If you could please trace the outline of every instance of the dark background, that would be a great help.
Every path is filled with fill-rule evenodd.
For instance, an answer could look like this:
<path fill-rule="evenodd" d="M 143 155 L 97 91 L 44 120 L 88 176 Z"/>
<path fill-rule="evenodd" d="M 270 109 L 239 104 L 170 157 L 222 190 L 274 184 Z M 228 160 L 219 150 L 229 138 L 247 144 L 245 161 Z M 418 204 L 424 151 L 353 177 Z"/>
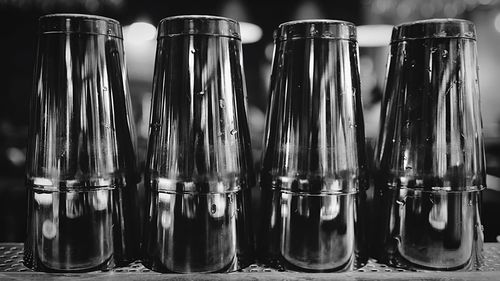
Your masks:
<path fill-rule="evenodd" d="M 244 62 L 249 102 L 249 118 L 256 166 L 259 166 L 272 53 L 272 33 L 281 22 L 300 19 L 326 18 L 350 21 L 357 25 L 392 25 L 414 20 L 436 17 L 454 17 L 468 19 L 475 23 L 478 31 L 478 45 L 482 109 L 487 154 L 488 190 L 484 193 L 483 220 L 487 241 L 495 241 L 500 232 L 500 220 L 496 220 L 496 214 L 500 209 L 500 144 L 500 99 L 497 92 L 500 75 L 500 32 L 500 1 L 488 0 L 336 0 L 268 1 L 262 0 L 245 1 L 235 0 L 222 1 L 190 0 L 175 1 L 89 0 L 0 0 L 0 234 L 0 241 L 23 241 L 25 234 L 25 217 L 26 213 L 24 179 L 24 171 L 28 118 L 28 100 L 32 90 L 32 78 L 36 53 L 37 33 L 37 20 L 40 15 L 59 12 L 95 14 L 114 18 L 120 21 L 124 28 L 137 21 L 148 22 L 155 26 L 163 17 L 186 14 L 207 14 L 224 16 L 258 25 L 263 31 L 261 39 L 255 43 L 243 44 Z M 137 44 L 125 35 L 124 42 L 129 74 L 129 82 L 139 140 L 139 160 L 144 162 L 148 126 L 155 44 L 154 39 Z M 360 32 L 360 60 L 367 143 L 370 152 L 378 127 L 379 102 L 383 87 L 388 48 L 387 42 L 370 47 L 361 43 L 362 34 Z M 386 32 L 377 37 L 389 38 L 390 34 Z"/>

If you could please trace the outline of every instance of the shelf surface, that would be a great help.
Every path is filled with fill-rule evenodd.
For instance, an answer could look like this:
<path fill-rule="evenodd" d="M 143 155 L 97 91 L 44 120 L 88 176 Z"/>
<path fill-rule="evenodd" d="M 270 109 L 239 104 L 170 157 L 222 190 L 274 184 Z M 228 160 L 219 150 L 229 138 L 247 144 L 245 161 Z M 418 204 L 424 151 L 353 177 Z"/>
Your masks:
<path fill-rule="evenodd" d="M 154 272 L 146 268 L 139 262 L 135 262 L 127 267 L 123 267 L 104 272 L 99 271 L 87 273 L 81 273 L 61 274 L 35 272 L 25 267 L 22 262 L 23 254 L 23 243 L 0 243 L 0 280 L 118 280 L 122 281 L 135 280 L 441 280 L 500 280 L 500 243 L 486 243 L 484 249 L 485 264 L 476 271 L 426 271 L 422 270 L 412 271 L 391 267 L 378 263 L 374 259 L 370 259 L 366 266 L 353 272 L 337 273 L 308 273 L 284 272 L 262 266 L 257 264 L 253 264 L 239 272 L 223 274 L 163 274 Z"/>

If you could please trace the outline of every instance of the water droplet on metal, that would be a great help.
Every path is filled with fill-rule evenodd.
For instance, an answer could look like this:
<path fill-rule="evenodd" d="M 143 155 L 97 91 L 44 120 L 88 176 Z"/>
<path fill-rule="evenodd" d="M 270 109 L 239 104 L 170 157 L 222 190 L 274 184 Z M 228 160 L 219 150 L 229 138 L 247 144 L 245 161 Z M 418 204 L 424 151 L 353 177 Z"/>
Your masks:
<path fill-rule="evenodd" d="M 161 128 L 161 124 L 158 122 L 153 122 L 155 123 L 151 123 L 150 126 L 151 130 L 153 131 L 157 131 Z"/>
<path fill-rule="evenodd" d="M 311 25 L 310 32 L 312 36 L 313 34 L 313 36 L 318 34 L 318 32 L 315 27 L 314 24 L 312 27 Z"/>
<path fill-rule="evenodd" d="M 201 91 L 197 93 L 199 94 L 198 95 L 202 96 L 203 95 L 205 94 L 205 91 Z"/>
<path fill-rule="evenodd" d="M 401 242 L 401 237 L 398 235 L 394 237 L 395 242 L 398 244 Z"/>
<path fill-rule="evenodd" d="M 468 206 L 472 206 L 473 205 L 473 201 L 471 200 L 468 201 Z"/>
<path fill-rule="evenodd" d="M 447 50 L 443 50 L 442 53 L 442 57 L 445 58 L 448 56 L 448 51 Z"/>
<path fill-rule="evenodd" d="M 446 31 L 442 30 L 440 32 L 436 32 L 434 35 L 434 37 L 446 37 L 447 35 Z"/>
<path fill-rule="evenodd" d="M 101 90 L 106 91 L 109 89 L 107 87 L 102 87 L 104 88 Z"/>
<path fill-rule="evenodd" d="M 219 102 L 220 109 L 221 108 L 225 108 L 225 103 L 224 99 L 220 99 Z"/>
<path fill-rule="evenodd" d="M 406 170 L 410 170 L 414 169 L 410 166 L 405 167 Z"/>
<path fill-rule="evenodd" d="M 191 49 L 190 51 L 192 54 L 196 53 L 196 50 L 195 49 Z"/>
<path fill-rule="evenodd" d="M 215 214 L 217 210 L 217 207 L 214 203 L 213 205 L 212 203 L 211 208 L 210 210 L 212 214 Z"/>
<path fill-rule="evenodd" d="M 415 60 L 412 60 L 410 65 L 413 69 L 414 68 L 416 64 Z"/>
<path fill-rule="evenodd" d="M 236 129 L 232 129 L 230 132 L 230 134 L 234 136 L 235 135 L 237 134 L 237 130 Z"/>
<path fill-rule="evenodd" d="M 446 91 L 445 95 L 449 95 L 449 94 L 454 86 L 455 84 L 456 83 L 452 83 L 448 88 Z"/>

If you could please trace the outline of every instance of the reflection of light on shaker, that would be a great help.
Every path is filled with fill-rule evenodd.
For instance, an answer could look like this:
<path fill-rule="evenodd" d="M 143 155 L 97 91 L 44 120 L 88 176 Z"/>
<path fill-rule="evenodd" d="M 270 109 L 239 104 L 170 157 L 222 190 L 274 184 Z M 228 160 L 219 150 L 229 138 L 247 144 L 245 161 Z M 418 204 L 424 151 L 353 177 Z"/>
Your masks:
<path fill-rule="evenodd" d="M 45 206 L 50 206 L 52 203 L 52 194 L 46 193 L 35 193 L 34 196 L 35 201 L 40 205 Z"/>
<path fill-rule="evenodd" d="M 320 215 L 322 220 L 331 220 L 335 219 L 338 215 L 340 211 L 340 206 L 339 197 L 337 196 L 325 196 L 323 199 L 323 205 L 321 209 Z"/>
<path fill-rule="evenodd" d="M 193 196 L 187 195 L 186 195 L 182 197 L 182 215 L 185 217 L 190 219 L 194 219 L 196 215 L 196 206 L 195 202 L 192 201 L 194 200 Z"/>
<path fill-rule="evenodd" d="M 101 211 L 106 209 L 108 204 L 108 199 L 109 195 L 108 194 L 108 190 L 98 190 L 94 196 L 92 197 L 92 201 L 94 209 L 98 211 Z"/>
<path fill-rule="evenodd" d="M 448 205 L 447 198 L 443 196 L 439 202 L 434 202 L 433 206 L 429 214 L 429 222 L 432 227 L 437 230 L 441 231 L 445 229 L 447 223 L 448 213 L 448 208 L 447 210 Z"/>
<path fill-rule="evenodd" d="M 69 192 L 67 193 L 66 194 L 66 214 L 68 218 L 73 219 L 79 217 L 83 215 L 83 210 L 82 203 L 84 203 L 80 201 L 78 193 L 74 192 Z"/>
<path fill-rule="evenodd" d="M 296 206 L 298 210 L 299 215 L 307 217 L 309 217 L 309 210 L 308 201 L 303 197 L 301 196 L 297 198 L 297 204 Z"/>
<path fill-rule="evenodd" d="M 172 211 L 170 198 L 171 199 L 173 195 L 175 199 L 175 195 L 170 194 L 166 193 L 161 193 L 161 191 L 158 195 L 160 208 L 163 210 L 160 215 L 160 223 L 163 228 L 166 229 L 170 228 L 172 221 L 172 215 L 171 211 Z"/>
<path fill-rule="evenodd" d="M 165 229 L 171 228 L 170 227 L 172 220 L 171 213 L 169 211 L 165 210 L 161 212 L 161 220 L 160 218 L 161 224 L 161 226 Z"/>
<path fill-rule="evenodd" d="M 57 230 L 55 224 L 50 220 L 46 220 L 43 222 L 42 229 L 42 233 L 44 237 L 48 239 L 52 239 L 56 236 L 57 232 Z"/>
<path fill-rule="evenodd" d="M 288 217 L 289 213 L 290 200 L 291 196 L 291 195 L 286 193 L 282 193 L 281 208 L 281 217 L 284 218 Z"/>
<path fill-rule="evenodd" d="M 211 205 L 210 206 L 210 215 L 214 218 L 220 218 L 224 216 L 225 211 L 226 207 L 225 194 L 214 194 L 209 201 Z"/>
<path fill-rule="evenodd" d="M 161 193 L 161 192 L 158 194 L 159 200 L 160 205 L 161 203 L 165 204 L 169 204 L 169 201 L 170 195 L 166 193 Z"/>

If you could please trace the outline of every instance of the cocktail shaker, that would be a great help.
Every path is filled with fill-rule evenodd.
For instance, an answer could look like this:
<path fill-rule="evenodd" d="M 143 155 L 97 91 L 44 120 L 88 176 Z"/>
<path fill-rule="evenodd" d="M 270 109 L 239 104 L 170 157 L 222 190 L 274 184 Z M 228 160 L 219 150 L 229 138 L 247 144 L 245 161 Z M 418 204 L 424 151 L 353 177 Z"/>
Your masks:
<path fill-rule="evenodd" d="M 240 269 L 253 261 L 253 239 L 250 217 L 250 189 L 255 184 L 249 134 L 246 116 L 246 92 L 243 73 L 241 43 L 238 23 L 232 19 L 210 16 L 178 16 L 163 19 L 159 25 L 149 142 L 145 176 L 145 183 L 149 200 L 145 231 L 144 253 L 146 266 L 161 272 L 226 272 Z"/>
<path fill-rule="evenodd" d="M 376 155 L 375 197 L 377 234 L 373 244 L 375 253 L 380 260 L 393 265 L 443 270 L 464 269 L 474 268 L 481 263 L 483 236 L 480 217 L 481 191 L 485 186 L 485 164 L 477 69 L 476 32 L 473 24 L 469 21 L 450 19 L 433 19 L 402 24 L 393 29 L 386 87 L 381 114 L 381 126 Z"/>
<path fill-rule="evenodd" d="M 139 221 L 136 183 L 140 180 L 136 169 L 135 136 L 123 51 L 121 25 L 115 20 L 98 16 L 71 14 L 55 14 L 41 17 L 39 21 L 39 34 L 37 64 L 35 69 L 34 90 L 31 99 L 30 123 L 26 180 L 28 204 L 27 235 L 24 260 L 25 265 L 36 270 L 53 271 L 86 271 L 98 269 L 106 269 L 135 260 L 139 254 Z"/>
<path fill-rule="evenodd" d="M 339 271 L 353 269 L 366 263 L 366 252 L 364 240 L 364 208 L 367 183 L 364 143 L 364 129 L 360 91 L 358 51 L 355 26 L 347 22 L 330 20 L 290 21 L 280 25 L 275 34 L 275 46 L 262 166 L 260 181 L 262 200 L 261 229 L 258 242 L 259 256 L 264 263 L 282 269 L 317 272 L 322 271 Z"/>

